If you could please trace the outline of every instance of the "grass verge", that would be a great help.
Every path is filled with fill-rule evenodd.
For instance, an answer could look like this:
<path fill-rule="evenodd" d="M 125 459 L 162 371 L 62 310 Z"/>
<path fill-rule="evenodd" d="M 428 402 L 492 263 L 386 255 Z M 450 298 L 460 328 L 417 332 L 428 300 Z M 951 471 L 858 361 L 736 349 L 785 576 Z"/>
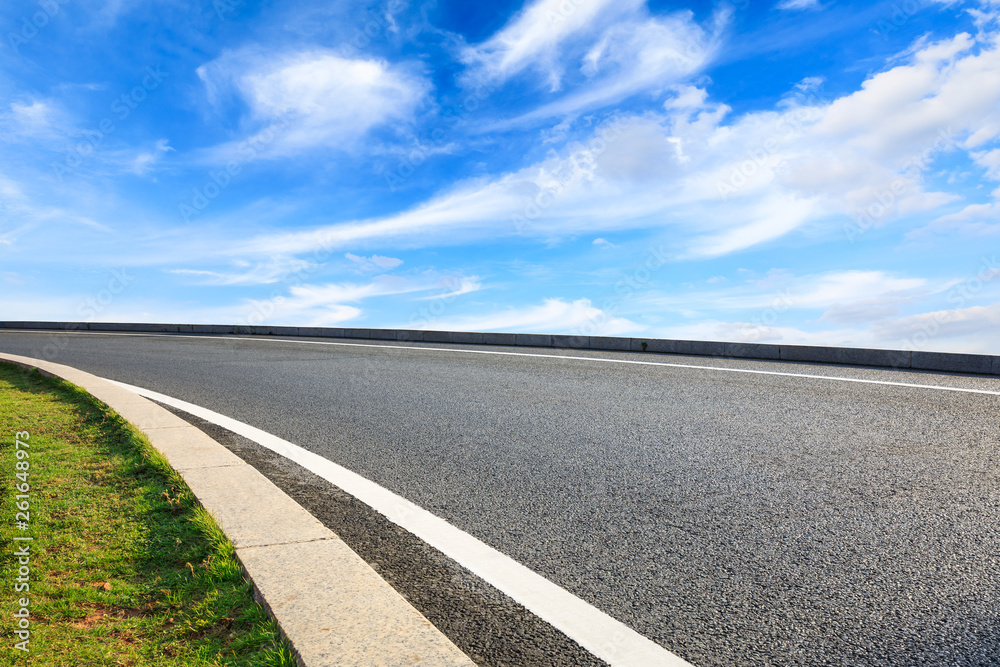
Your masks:
<path fill-rule="evenodd" d="M 0 541 L 4 546 L 0 558 L 0 663 L 41 667 L 116 666 L 199 666 L 218 665 L 291 667 L 297 663 L 274 622 L 253 599 L 251 586 L 244 578 L 231 543 L 195 499 L 183 481 L 141 433 L 77 386 L 0 362 Z M 20 531 L 15 522 L 16 498 L 26 479 L 16 477 L 18 460 L 28 461 L 29 529 Z M 18 600 L 30 598 L 30 652 L 15 650 Z M 20 565 L 14 551 L 30 544 L 30 592 L 15 592 Z M 15 433 L 28 432 L 28 459 L 16 459 Z M 32 541 L 14 541 L 14 536 L 33 537 Z"/>

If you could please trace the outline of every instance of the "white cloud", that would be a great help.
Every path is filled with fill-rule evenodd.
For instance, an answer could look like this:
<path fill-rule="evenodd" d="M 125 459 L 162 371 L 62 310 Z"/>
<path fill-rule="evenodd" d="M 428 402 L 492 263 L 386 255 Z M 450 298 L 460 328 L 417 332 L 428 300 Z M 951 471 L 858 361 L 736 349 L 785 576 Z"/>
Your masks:
<path fill-rule="evenodd" d="M 300 326 L 329 326 L 361 317 L 364 311 L 356 305 L 371 298 L 404 294 L 432 289 L 434 284 L 425 280 L 415 280 L 394 276 L 379 276 L 367 283 L 343 283 L 294 285 L 289 288 L 288 295 L 265 300 L 251 299 L 242 307 L 235 321 L 241 323 L 293 323 Z"/>
<path fill-rule="evenodd" d="M 657 337 L 688 340 L 810 345 L 876 347 L 889 348 L 893 346 L 878 344 L 869 331 L 864 329 L 841 328 L 829 330 L 810 331 L 792 326 L 774 325 L 761 325 L 755 322 L 729 321 L 710 319 L 695 323 L 665 327 L 654 332 Z"/>
<path fill-rule="evenodd" d="M 0 111 L 0 139 L 10 143 L 28 141 L 49 143 L 54 149 L 61 142 L 70 141 L 74 123 L 68 114 L 59 107 L 57 103 L 51 100 L 33 99 L 29 101 L 16 101 L 10 102 L 6 111 Z"/>
<path fill-rule="evenodd" d="M 979 5 L 980 9 L 970 8 L 966 10 L 974 19 L 976 27 L 983 30 L 987 25 L 995 22 L 1000 23 L 1000 7 L 998 0 L 978 0 L 977 4 Z M 946 4 L 951 4 L 952 0 L 937 0 Z"/>
<path fill-rule="evenodd" d="M 138 175 L 142 176 L 147 174 L 165 153 L 175 150 L 169 146 L 169 141 L 165 139 L 160 139 L 156 143 L 152 150 L 139 153 L 132 161 L 129 170 Z"/>
<path fill-rule="evenodd" d="M 850 140 L 854 146 L 865 149 L 872 157 L 902 160 L 931 148 L 943 132 L 966 136 L 965 145 L 970 148 L 979 146 L 1000 134 L 1000 83 L 990 76 L 1000 65 L 1000 55 L 995 34 L 983 40 L 981 53 L 970 53 L 977 41 L 965 32 L 949 40 L 925 44 L 913 54 L 911 62 L 875 75 L 864 82 L 860 91 L 835 100 L 824 113 L 816 128 L 818 135 Z"/>
<path fill-rule="evenodd" d="M 410 210 L 389 217 L 343 223 L 311 231 L 279 234 L 258 237 L 243 243 L 234 244 L 230 250 L 235 254 L 266 254 L 274 251 L 292 254 L 311 251 L 317 248 L 329 249 L 347 246 L 363 240 L 383 238 L 420 238 L 423 242 L 439 243 L 449 230 L 458 231 L 485 227 L 501 216 L 523 204 L 523 200 L 510 190 L 505 183 L 485 185 L 481 182 L 462 183 L 456 188 Z"/>
<path fill-rule="evenodd" d="M 930 312 L 898 319 L 889 319 L 879 323 L 874 328 L 874 334 L 880 341 L 895 341 L 897 347 L 927 350 L 996 354 L 1000 353 L 996 333 L 1000 328 L 1000 302 L 984 306 L 978 306 Z"/>
<path fill-rule="evenodd" d="M 762 198 L 742 215 L 748 222 L 732 225 L 720 233 L 705 236 L 693 244 L 687 254 L 692 257 L 712 257 L 724 255 L 778 238 L 795 229 L 811 218 L 816 207 L 814 201 L 788 196 L 774 195 Z"/>
<path fill-rule="evenodd" d="M 61 193 L 53 193 L 46 183 L 33 183 L 29 180 L 15 181 L 0 172 L 0 223 L 4 227 L 0 233 L 0 240 L 6 245 L 12 245 L 44 228 L 45 234 L 33 234 L 42 240 L 42 251 L 48 254 L 52 247 L 52 235 L 58 233 L 65 241 L 67 228 L 79 228 L 98 231 L 104 234 L 111 232 L 112 228 L 95 220 L 78 210 L 68 210 L 49 203 Z M 106 245 L 106 240 L 102 238 L 102 243 Z"/>
<path fill-rule="evenodd" d="M 483 286 L 477 277 L 472 276 L 468 277 L 456 278 L 452 277 L 446 278 L 441 281 L 442 287 L 450 290 L 444 293 L 423 297 L 416 300 L 428 300 L 451 299 L 466 294 L 481 290 Z"/>
<path fill-rule="evenodd" d="M 994 203 L 986 204 L 971 204 L 958 212 L 938 217 L 927 225 L 911 231 L 906 234 L 907 239 L 914 241 L 933 241 L 944 237 L 950 239 L 957 237 L 968 237 L 1000 235 L 1000 204 Z"/>
<path fill-rule="evenodd" d="M 263 153 L 267 155 L 284 155 L 322 146 L 349 146 L 373 128 L 393 122 L 404 122 L 411 118 L 429 90 L 429 83 L 412 67 L 390 64 L 379 60 L 345 58 L 322 48 L 279 54 L 264 54 L 248 50 L 227 54 L 197 70 L 207 87 L 211 99 L 220 100 L 226 91 L 234 90 L 248 106 L 256 124 L 274 131 L 278 136 Z"/>
<path fill-rule="evenodd" d="M 384 271 L 393 269 L 403 264 L 403 260 L 396 258 L 374 255 L 367 257 L 359 256 L 348 253 L 344 256 L 352 262 L 357 265 L 358 270 L 366 272 Z"/>
<path fill-rule="evenodd" d="M 679 85 L 672 88 L 675 96 L 669 99 L 664 103 L 664 107 L 668 110 L 697 110 L 704 107 L 707 99 L 707 91 L 701 88 L 689 85 Z"/>
<path fill-rule="evenodd" d="M 815 9 L 820 7 L 819 0 L 783 0 L 777 4 L 778 9 L 789 10 L 796 10 Z"/>
<path fill-rule="evenodd" d="M 754 279 L 720 290 L 697 290 L 667 295 L 641 297 L 628 312 L 683 314 L 691 323 L 660 327 L 655 335 L 687 339 L 869 347 L 997 354 L 1000 350 L 995 332 L 1000 324 L 1000 302 L 995 302 L 997 291 L 995 283 L 1000 277 L 995 257 L 984 258 L 977 274 L 964 280 L 929 281 L 924 279 L 896 276 L 880 271 L 847 271 L 798 277 L 786 271 L 773 270 L 764 278 Z M 928 303 L 958 305 L 954 309 L 928 310 Z M 968 305 L 973 298 L 991 305 Z M 818 319 L 812 314 L 818 309 L 823 313 Z M 900 317 L 901 312 L 918 313 Z"/>
<path fill-rule="evenodd" d="M 542 304 L 509 309 L 484 315 L 469 315 L 421 323 L 421 328 L 432 330 L 524 332 L 582 335 L 621 335 L 643 331 L 645 326 L 621 317 L 614 317 L 592 305 L 588 298 L 571 301 L 556 298 L 544 300 Z"/>
<path fill-rule="evenodd" d="M 359 305 L 370 299 L 435 291 L 443 288 L 453 290 L 447 294 L 433 294 L 425 299 L 438 299 L 460 295 L 478 290 L 482 287 L 475 277 L 450 276 L 442 278 L 428 272 L 416 277 L 380 275 L 365 283 L 340 283 L 294 285 L 290 287 L 287 295 L 266 301 L 250 300 L 236 321 L 243 322 L 288 322 L 303 326 L 324 326 L 361 317 L 364 313 Z"/>
<path fill-rule="evenodd" d="M 899 305 L 908 304 L 927 294 L 944 290 L 948 283 L 930 285 L 926 279 L 895 276 L 883 271 L 869 270 L 840 271 L 800 276 L 781 270 L 772 270 L 764 278 L 747 280 L 721 289 L 680 292 L 664 295 L 652 295 L 636 298 L 636 309 L 648 312 L 667 312 L 684 311 L 696 316 L 701 312 L 743 311 L 755 314 L 764 309 L 777 309 L 784 313 L 799 310 L 829 310 L 845 309 L 880 299 Z"/>
<path fill-rule="evenodd" d="M 985 169 L 987 178 L 994 180 L 1000 180 L 1000 148 L 988 151 L 972 152 L 971 154 L 977 164 Z"/>
<path fill-rule="evenodd" d="M 473 67 L 476 76 L 490 81 L 502 81 L 530 67 L 537 67 L 544 70 L 553 89 L 559 89 L 561 50 L 567 41 L 582 34 L 590 37 L 602 23 L 619 19 L 622 15 L 636 12 L 645 4 L 645 0 L 535 0 L 511 20 L 504 28 L 480 45 L 466 49 L 462 58 Z"/>
<path fill-rule="evenodd" d="M 883 271 L 844 271 L 819 276 L 810 280 L 804 290 L 793 297 L 793 303 L 805 307 L 825 307 L 841 305 L 845 303 L 858 302 L 867 303 L 874 297 L 886 298 L 890 296 L 901 299 L 904 303 L 910 301 L 915 297 L 926 293 L 927 280 L 920 278 L 906 278 L 893 276 Z"/>
<path fill-rule="evenodd" d="M 15 102 L 10 103 L 11 119 L 22 129 L 30 132 L 45 131 L 50 124 L 53 113 L 51 105 L 43 101 L 33 100 L 30 104 Z"/>
<path fill-rule="evenodd" d="M 610 27 L 587 54 L 581 71 L 589 77 L 580 90 L 515 119 L 515 123 L 580 112 L 620 101 L 638 92 L 662 90 L 700 70 L 713 57 L 718 46 L 718 34 L 711 35 L 695 23 L 688 12 L 669 17 L 627 22 Z M 721 24 L 726 20 L 721 18 L 717 21 Z"/>
<path fill-rule="evenodd" d="M 536 0 L 489 40 L 464 51 L 463 58 L 469 67 L 466 79 L 469 85 L 501 83 L 529 68 L 541 70 L 552 92 L 560 91 L 566 82 L 572 82 L 567 94 L 503 125 L 509 125 L 596 108 L 624 99 L 636 93 L 660 91 L 680 81 L 705 66 L 717 51 L 721 32 L 728 21 L 729 12 L 721 11 L 716 14 L 711 32 L 696 23 L 691 12 L 685 11 L 666 16 L 650 16 L 644 0 L 613 2 L 609 0 Z"/>
<path fill-rule="evenodd" d="M 731 254 L 806 228 L 840 236 L 856 216 L 869 215 L 874 226 L 912 217 L 961 199 L 957 194 L 933 190 L 925 180 L 935 158 L 963 150 L 989 168 L 995 150 L 985 144 L 1000 137 L 1000 76 L 1000 51 L 997 34 L 962 35 L 939 42 L 922 42 L 905 56 L 905 62 L 867 79 L 859 91 L 829 101 L 821 96 L 818 79 L 806 79 L 775 110 L 752 112 L 730 119 L 731 109 L 708 99 L 703 89 L 675 85 L 661 115 L 621 116 L 595 129 L 591 141 L 570 145 L 535 164 L 492 178 L 465 181 L 408 210 L 382 218 L 344 222 L 318 230 L 254 239 L 233 251 L 302 252 L 318 247 L 339 247 L 366 239 L 394 238 L 411 243 L 452 243 L 505 234 L 531 236 L 549 241 L 562 235 L 587 234 L 602 236 L 621 229 L 662 229 L 669 232 L 673 256 L 695 258 Z"/>
<path fill-rule="evenodd" d="M 193 277 L 199 284 L 227 286 L 270 284 L 280 281 L 291 274 L 307 271 L 315 267 L 315 264 L 295 258 L 281 256 L 272 258 L 265 262 L 254 264 L 243 261 L 233 262 L 233 268 L 229 270 L 217 271 L 198 269 L 172 269 L 167 272 L 177 275 Z"/>
<path fill-rule="evenodd" d="M 369 282 L 294 285 L 282 294 L 271 298 L 252 298 L 241 302 L 209 306 L 178 304 L 174 302 L 158 303 L 130 292 L 124 293 L 102 309 L 93 321 L 155 322 L 168 321 L 179 322 L 247 325 L 252 324 L 282 324 L 294 326 L 332 326 L 360 319 L 366 315 L 363 305 L 369 299 L 434 290 L 451 283 L 432 276 L 424 276 L 414 279 L 386 276 L 380 276 Z M 0 293 L 0 311 L 21 313 L 27 319 L 51 319 L 80 320 L 80 306 L 87 303 L 88 295 L 67 293 L 57 298 L 16 298 Z M 176 273 L 201 277 L 210 272 L 193 270 Z M 255 284 L 250 278 L 245 281 L 223 283 L 216 281 L 208 284 Z M 206 276 L 214 281 L 217 275 Z M 231 276 L 216 272 L 226 278 Z M 248 267 L 251 274 L 255 267 Z"/>
<path fill-rule="evenodd" d="M 929 313 L 897 320 L 886 318 L 871 326 L 842 326 L 835 328 L 806 329 L 799 326 L 778 324 L 762 325 L 754 322 L 726 321 L 713 319 L 685 325 L 663 327 L 652 333 L 658 337 L 679 339 L 780 344 L 855 347 L 882 349 L 909 349 L 961 353 L 997 354 L 1000 349 L 994 332 L 1000 324 L 1000 302 L 989 306 L 980 306 L 957 310 Z"/>
<path fill-rule="evenodd" d="M 300 307 L 312 307 L 333 302 L 356 302 L 370 297 L 399 294 L 427 289 L 426 285 L 415 284 L 405 278 L 392 276 L 380 276 L 371 282 L 362 284 L 354 283 L 348 283 L 317 285 L 295 285 L 290 288 L 291 299 Z"/>

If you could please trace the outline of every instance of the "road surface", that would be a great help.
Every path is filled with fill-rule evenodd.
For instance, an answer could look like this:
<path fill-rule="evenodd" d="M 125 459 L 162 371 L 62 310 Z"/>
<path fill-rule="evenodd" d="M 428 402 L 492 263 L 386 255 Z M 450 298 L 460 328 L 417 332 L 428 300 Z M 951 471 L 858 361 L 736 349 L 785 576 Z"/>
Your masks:
<path fill-rule="evenodd" d="M 309 449 L 401 495 L 499 550 L 695 665 L 1000 665 L 1000 394 L 1000 378 L 787 363 L 606 352 L 349 341 L 251 339 L 234 337 L 39 333 L 0 332 L 0 351 L 48 359 L 209 408 Z M 480 664 L 600 664 L 543 623 L 331 487 L 241 438 L 215 433 L 330 525 Z M 652 361 L 675 365 L 639 365 L 621 361 Z"/>

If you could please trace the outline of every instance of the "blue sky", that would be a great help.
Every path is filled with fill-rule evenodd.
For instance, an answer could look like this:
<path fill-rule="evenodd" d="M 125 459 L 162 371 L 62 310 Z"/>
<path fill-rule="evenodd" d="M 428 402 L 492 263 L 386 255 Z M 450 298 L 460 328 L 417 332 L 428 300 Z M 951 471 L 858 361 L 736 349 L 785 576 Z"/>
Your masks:
<path fill-rule="evenodd" d="M 865 3 L 801 0 L 673 3 L 648 0 L 550 0 L 484 3 L 203 0 L 10 0 L 0 13 L 0 311 L 1 319 L 286 324 L 648 336 L 1000 353 L 1000 2 L 915 0 Z"/>

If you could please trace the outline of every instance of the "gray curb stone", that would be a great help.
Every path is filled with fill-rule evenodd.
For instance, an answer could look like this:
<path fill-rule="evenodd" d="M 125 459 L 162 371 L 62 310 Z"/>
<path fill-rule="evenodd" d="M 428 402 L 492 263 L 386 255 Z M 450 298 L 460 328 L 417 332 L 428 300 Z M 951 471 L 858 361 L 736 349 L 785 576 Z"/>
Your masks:
<path fill-rule="evenodd" d="M 515 334 L 515 345 L 520 346 L 545 347 L 552 347 L 552 336 L 544 334 Z"/>
<path fill-rule="evenodd" d="M 913 351 L 911 355 L 911 363 L 910 367 L 914 369 L 977 373 L 987 374 L 992 372 L 992 359 L 984 355 L 958 354 L 950 353 L 923 352 Z"/>
<path fill-rule="evenodd" d="M 483 343 L 487 345 L 495 345 L 514 346 L 516 343 L 516 335 L 509 333 L 490 333 L 488 332 L 483 334 Z"/>
<path fill-rule="evenodd" d="M 780 360 L 780 346 L 770 344 L 748 343 L 724 343 L 724 356 L 740 358 L 776 360 Z"/>
<path fill-rule="evenodd" d="M 590 336 L 553 335 L 551 338 L 551 347 L 573 349 L 589 349 L 591 345 Z"/>
<path fill-rule="evenodd" d="M 628 338 L 599 336 L 590 336 L 590 349 L 614 351 L 629 351 L 631 348 L 632 339 Z"/>

